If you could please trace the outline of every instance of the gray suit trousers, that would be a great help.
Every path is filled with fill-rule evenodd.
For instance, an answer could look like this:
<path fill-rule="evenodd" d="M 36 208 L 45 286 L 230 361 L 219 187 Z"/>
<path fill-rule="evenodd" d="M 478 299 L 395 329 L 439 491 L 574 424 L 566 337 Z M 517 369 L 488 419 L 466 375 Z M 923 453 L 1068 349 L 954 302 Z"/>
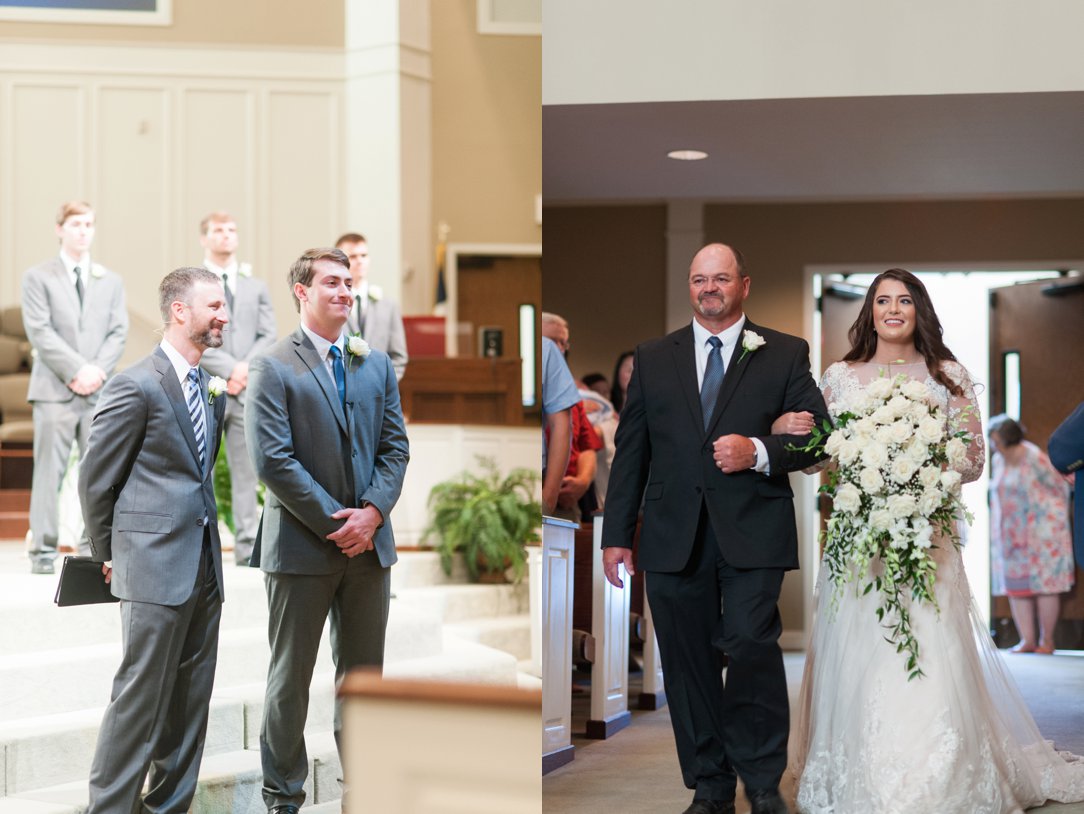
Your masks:
<path fill-rule="evenodd" d="M 381 567 L 375 551 L 369 551 L 349 560 L 346 571 L 324 575 L 264 573 L 270 613 L 269 634 L 271 657 L 260 742 L 264 777 L 263 798 L 268 807 L 290 803 L 301 806 L 305 799 L 304 784 L 309 773 L 304 731 L 309 703 L 309 690 L 325 621 L 331 618 L 331 647 L 338 681 L 351 669 L 358 666 L 382 667 L 390 594 L 390 568 Z M 334 726 L 337 742 L 341 731 L 340 706 L 337 699 Z"/>
<path fill-rule="evenodd" d="M 259 510 L 257 498 L 257 480 L 251 459 L 247 450 L 244 421 L 244 405 L 234 398 L 227 402 L 224 427 L 227 458 L 230 470 L 232 511 L 235 533 L 235 560 L 240 564 L 247 564 L 251 555 L 259 524 Z"/>
<path fill-rule="evenodd" d="M 131 601 L 121 601 L 123 660 L 113 682 L 112 696 L 101 726 L 90 775 L 90 805 L 86 814 L 131 814 L 136 810 L 158 814 L 185 814 L 194 796 L 203 749 L 216 664 L 222 601 L 206 538 L 195 584 L 188 600 L 178 607 Z M 140 806 L 140 797 L 149 768 L 149 786 Z"/>
<path fill-rule="evenodd" d="M 30 509 L 30 526 L 32 530 L 32 540 L 29 553 L 32 560 L 52 562 L 56 557 L 59 531 L 59 493 L 69 462 L 73 442 L 78 442 L 80 458 L 84 453 L 95 405 L 84 397 L 77 396 L 66 402 L 34 402 L 33 407 L 34 441 L 34 465 Z"/>

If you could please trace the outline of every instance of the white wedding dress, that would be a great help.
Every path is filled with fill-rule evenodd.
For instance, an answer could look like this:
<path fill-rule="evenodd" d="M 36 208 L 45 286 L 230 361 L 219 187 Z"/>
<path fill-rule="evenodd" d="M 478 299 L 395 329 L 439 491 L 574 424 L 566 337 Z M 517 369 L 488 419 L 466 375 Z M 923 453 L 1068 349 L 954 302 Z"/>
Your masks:
<path fill-rule="evenodd" d="M 844 588 L 834 609 L 831 602 L 834 586 L 826 583 L 827 568 L 821 569 L 815 596 L 815 621 L 805 667 L 792 765 L 799 774 L 798 809 L 807 814 L 1008 814 L 1049 801 L 1084 801 L 1084 760 L 1058 751 L 1044 740 L 981 621 L 956 546 L 942 539 L 933 554 L 938 563 L 935 589 L 939 612 L 926 605 L 912 606 L 911 618 L 924 676 L 908 681 L 903 659 L 887 641 L 875 615 L 877 592 L 857 597 L 853 584 Z M 964 367 L 947 362 L 943 371 L 965 386 L 965 397 L 953 397 L 922 366 L 892 366 L 892 374 L 904 373 L 925 382 L 936 402 L 954 419 L 976 398 Z M 884 369 L 870 363 L 851 365 L 837 362 L 826 371 L 822 383 L 830 410 L 833 399 L 866 385 Z M 977 480 L 986 461 L 978 407 L 963 423 L 972 436 L 963 482 Z"/>

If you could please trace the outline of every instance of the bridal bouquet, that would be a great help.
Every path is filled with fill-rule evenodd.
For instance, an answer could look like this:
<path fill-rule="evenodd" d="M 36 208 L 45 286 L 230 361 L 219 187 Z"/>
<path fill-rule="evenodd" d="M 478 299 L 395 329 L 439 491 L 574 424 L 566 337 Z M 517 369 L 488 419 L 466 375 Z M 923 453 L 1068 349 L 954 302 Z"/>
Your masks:
<path fill-rule="evenodd" d="M 956 517 L 972 518 L 960 499 L 961 473 L 970 436 L 949 424 L 943 411 L 929 402 L 926 385 L 901 375 L 875 379 L 844 402 L 830 405 L 836 426 L 815 427 L 806 450 L 824 451 L 836 465 L 820 491 L 832 497 L 833 509 L 823 536 L 824 561 L 836 590 L 833 606 L 844 586 L 852 581 L 863 595 L 875 590 L 881 595 L 876 617 L 888 631 L 885 638 L 905 657 L 909 680 L 924 675 L 919 666 L 919 646 L 912 632 L 908 610 L 912 601 L 938 606 L 933 592 L 936 564 L 930 554 L 935 534 L 958 545 Z"/>

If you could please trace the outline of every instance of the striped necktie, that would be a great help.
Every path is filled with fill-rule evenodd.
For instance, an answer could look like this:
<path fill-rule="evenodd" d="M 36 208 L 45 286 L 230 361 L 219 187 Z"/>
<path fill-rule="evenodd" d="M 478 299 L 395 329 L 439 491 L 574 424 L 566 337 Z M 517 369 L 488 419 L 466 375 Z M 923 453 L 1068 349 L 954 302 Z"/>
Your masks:
<path fill-rule="evenodd" d="M 723 378 L 724 368 L 721 355 L 721 348 L 722 344 L 718 337 L 712 336 L 707 340 L 711 346 L 706 365 L 700 394 L 702 409 L 704 429 L 708 428 Z"/>
<path fill-rule="evenodd" d="M 199 374 L 197 368 L 191 368 L 187 377 L 189 387 L 186 400 L 193 426 L 201 468 L 205 468 L 206 458 L 206 429 L 204 411 L 202 403 L 202 395 L 199 383 Z"/>

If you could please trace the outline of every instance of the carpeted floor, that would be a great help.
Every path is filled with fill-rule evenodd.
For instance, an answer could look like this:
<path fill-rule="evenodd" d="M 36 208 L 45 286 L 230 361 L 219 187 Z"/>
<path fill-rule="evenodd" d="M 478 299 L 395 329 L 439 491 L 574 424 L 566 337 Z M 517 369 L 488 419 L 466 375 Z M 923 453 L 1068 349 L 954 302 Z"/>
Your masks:
<path fill-rule="evenodd" d="M 589 740 L 582 736 L 574 738 L 576 760 L 542 778 L 544 814 L 596 814 L 610 810 L 624 814 L 680 814 L 691 801 L 691 794 L 681 783 L 667 708 L 649 712 L 633 711 L 631 725 L 605 741 Z M 1058 747 L 1084 755 L 1084 654 L 1053 656 L 1014 656 L 1006 660 L 1044 735 L 1054 741 Z M 804 659 L 803 654 L 788 654 L 785 659 L 792 701 L 797 696 Z M 584 733 L 587 710 L 587 692 L 574 693 L 573 706 L 574 732 Z M 1052 804 L 1029 811 L 1047 814 L 1084 814 L 1084 803 L 1058 805 Z M 793 807 L 794 779 L 787 776 L 780 790 Z M 739 788 L 737 814 L 748 814 L 748 806 Z M 630 677 L 630 687 L 638 692 L 638 677 Z"/>

